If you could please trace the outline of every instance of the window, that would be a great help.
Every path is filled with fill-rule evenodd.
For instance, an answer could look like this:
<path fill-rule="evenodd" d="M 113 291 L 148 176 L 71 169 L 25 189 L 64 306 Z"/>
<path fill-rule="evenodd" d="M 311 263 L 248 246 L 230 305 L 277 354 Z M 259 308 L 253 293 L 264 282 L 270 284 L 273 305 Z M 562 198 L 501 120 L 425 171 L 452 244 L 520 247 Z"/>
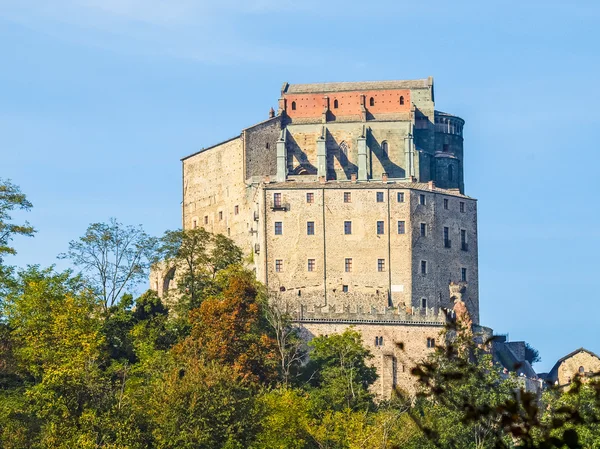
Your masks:
<path fill-rule="evenodd" d="M 193 221 L 193 229 L 196 229 L 197 227 L 197 221 L 195 218 Z"/>
<path fill-rule="evenodd" d="M 282 272 L 283 270 L 283 260 L 281 259 L 276 259 L 275 262 L 275 271 L 278 272 Z"/>
<path fill-rule="evenodd" d="M 460 231 L 461 239 L 461 249 L 464 251 L 468 251 L 467 236 L 466 230 L 462 230 Z"/>
<path fill-rule="evenodd" d="M 419 204 L 422 205 L 426 205 L 426 196 L 424 194 L 420 194 L 419 199 Z"/>
<path fill-rule="evenodd" d="M 314 235 L 315 233 L 315 228 L 314 223 L 313 221 L 309 221 L 308 223 L 307 221 L 307 235 Z"/>
<path fill-rule="evenodd" d="M 369 101 L 369 105 L 372 106 L 374 106 L 375 102 L 374 98 L 372 96 Z"/>
<path fill-rule="evenodd" d="M 274 207 L 281 207 L 281 200 L 282 198 L 281 193 L 274 193 L 273 200 Z"/>
<path fill-rule="evenodd" d="M 402 96 L 400 96 L 399 103 L 400 105 L 404 105 L 405 104 L 404 99 L 404 97 Z"/>
<path fill-rule="evenodd" d="M 336 108 L 337 110 L 338 106 L 338 101 L 336 98 L 334 101 L 334 108 Z"/>
<path fill-rule="evenodd" d="M 448 152 L 449 150 L 449 144 L 443 144 L 443 150 L 444 152 Z"/>
<path fill-rule="evenodd" d="M 385 259 L 378 259 L 377 265 L 379 273 L 385 271 Z"/>
<path fill-rule="evenodd" d="M 344 293 L 348 293 L 349 289 L 348 290 L 348 285 L 344 285 L 342 286 L 342 290 Z"/>
<path fill-rule="evenodd" d="M 207 224 L 208 224 L 208 215 L 205 215 L 204 218 L 204 223 Z"/>
<path fill-rule="evenodd" d="M 398 234 L 405 234 L 405 221 L 399 221 L 397 222 L 398 230 Z"/>
<path fill-rule="evenodd" d="M 239 214 L 239 206 L 237 205 L 235 206 L 234 207 L 234 214 L 237 215 Z"/>
<path fill-rule="evenodd" d="M 274 225 L 274 231 L 275 235 L 282 235 L 282 222 L 275 222 Z"/>
<path fill-rule="evenodd" d="M 383 336 L 376 336 L 375 339 L 375 346 L 383 346 Z"/>
<path fill-rule="evenodd" d="M 453 180 L 453 166 L 449 165 L 451 166 L 448 166 L 448 179 L 451 183 Z"/>
<path fill-rule="evenodd" d="M 349 235 L 352 234 L 352 222 L 350 221 L 344 221 L 344 233 L 345 235 Z"/>
<path fill-rule="evenodd" d="M 223 212 L 221 211 L 219 211 L 219 220 L 222 221 L 223 219 Z"/>
<path fill-rule="evenodd" d="M 384 233 L 384 221 L 377 221 L 377 234 L 379 235 L 383 235 Z"/>
<path fill-rule="evenodd" d="M 450 248 L 451 246 L 451 242 L 449 238 L 449 228 L 444 226 L 443 231 L 444 245 L 446 248 Z"/>
<path fill-rule="evenodd" d="M 352 270 L 352 258 L 345 258 L 345 272 L 351 272 Z"/>
<path fill-rule="evenodd" d="M 465 211 L 465 204 L 464 202 L 460 202 L 460 212 L 464 213 Z"/>
<path fill-rule="evenodd" d="M 344 141 L 342 141 L 339 145 L 340 152 L 340 156 L 343 155 L 347 158 L 348 154 L 348 146 L 346 142 Z"/>
<path fill-rule="evenodd" d="M 398 192 L 397 195 L 397 202 L 401 203 L 404 202 L 404 192 Z"/>
<path fill-rule="evenodd" d="M 268 149 L 269 149 L 270 146 L 268 142 L 265 144 L 265 148 Z"/>
<path fill-rule="evenodd" d="M 384 193 L 382 192 L 376 192 L 376 201 L 379 202 L 384 202 Z"/>
<path fill-rule="evenodd" d="M 350 203 L 351 201 L 351 192 L 344 192 L 344 203 Z"/>
<path fill-rule="evenodd" d="M 427 261 L 422 260 L 421 263 L 421 273 L 422 275 L 426 275 L 427 273 Z"/>
<path fill-rule="evenodd" d="M 448 199 L 444 199 L 443 202 L 444 209 L 447 210 L 449 209 L 449 201 Z"/>
<path fill-rule="evenodd" d="M 584 374 L 585 372 L 585 368 L 582 366 L 580 366 L 578 370 L 578 371 L 580 374 Z"/>
<path fill-rule="evenodd" d="M 388 145 L 387 141 L 383 141 L 381 144 L 381 150 L 383 155 L 387 156 L 388 154 Z"/>
<path fill-rule="evenodd" d="M 466 282 L 467 282 L 467 268 L 461 268 L 461 281 Z"/>
<path fill-rule="evenodd" d="M 421 223 L 420 226 L 420 236 L 422 237 L 426 237 L 427 235 L 427 227 L 426 223 Z"/>
<path fill-rule="evenodd" d="M 427 347 L 430 348 L 435 348 L 435 339 L 433 338 L 427 338 Z"/>
<path fill-rule="evenodd" d="M 314 201 L 314 193 L 310 192 L 306 194 L 306 202 L 309 203 L 313 203 Z"/>
<path fill-rule="evenodd" d="M 312 272 L 315 270 L 315 264 L 316 266 L 315 259 L 308 259 L 307 271 Z"/>
<path fill-rule="evenodd" d="M 294 100 L 292 103 L 292 110 L 296 110 L 296 103 Z"/>
<path fill-rule="evenodd" d="M 426 309 L 427 307 L 427 300 L 426 298 L 422 298 L 421 303 L 421 308 Z"/>

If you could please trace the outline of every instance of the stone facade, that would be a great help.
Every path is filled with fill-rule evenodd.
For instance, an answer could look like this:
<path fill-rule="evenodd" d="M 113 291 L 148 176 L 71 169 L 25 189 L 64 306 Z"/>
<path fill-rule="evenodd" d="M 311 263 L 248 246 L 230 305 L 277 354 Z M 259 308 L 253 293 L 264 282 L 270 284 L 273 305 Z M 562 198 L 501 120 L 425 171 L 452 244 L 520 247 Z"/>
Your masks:
<path fill-rule="evenodd" d="M 564 387 L 568 386 L 578 374 L 585 382 L 588 377 L 596 375 L 600 372 L 600 357 L 592 352 L 582 348 L 580 348 L 558 360 L 546 378 L 549 383 Z"/>
<path fill-rule="evenodd" d="M 199 227 L 231 237 L 246 252 L 259 280 L 294 307 L 295 320 L 309 337 L 341 331 L 352 325 L 362 333 L 366 345 L 372 347 L 380 376 L 376 391 L 386 397 L 394 385 L 413 392 L 410 368 L 430 352 L 432 339 L 438 341 L 447 309 L 452 309 L 455 298 L 450 295 L 448 284 L 462 281 L 461 298 L 474 324 L 479 322 L 477 246 L 477 202 L 464 194 L 462 118 L 435 110 L 433 78 L 407 81 L 283 85 L 277 115 L 272 111 L 268 120 L 243 130 L 239 136 L 183 158 L 183 195 L 182 212 L 184 229 Z M 172 271 L 166 267 L 154 273 L 151 283 L 162 295 L 171 283 Z M 375 344 L 375 337 L 383 337 L 383 344 Z"/>

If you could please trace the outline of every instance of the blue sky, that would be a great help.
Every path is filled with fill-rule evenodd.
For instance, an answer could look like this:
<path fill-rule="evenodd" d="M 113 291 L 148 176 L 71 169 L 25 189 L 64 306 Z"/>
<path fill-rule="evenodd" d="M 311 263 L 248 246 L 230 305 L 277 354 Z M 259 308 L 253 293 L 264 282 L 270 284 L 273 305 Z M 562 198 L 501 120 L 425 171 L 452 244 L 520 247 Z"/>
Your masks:
<path fill-rule="evenodd" d="M 147 231 L 156 235 L 180 225 L 180 157 L 239 133 L 240 129 L 266 118 L 270 107 L 276 107 L 281 83 L 405 79 L 434 76 L 437 108 L 465 118 L 465 192 L 479 200 L 480 290 L 482 323 L 515 340 L 524 339 L 540 350 L 543 361 L 535 368 L 547 371 L 559 357 L 581 346 L 600 353 L 598 278 L 600 241 L 600 214 L 597 177 L 600 59 L 598 55 L 600 4 L 594 1 L 416 2 L 373 0 L 367 3 L 267 0 L 224 0 L 215 4 L 189 0 L 0 0 L 0 176 L 17 182 L 35 205 L 26 218 L 40 230 L 34 239 L 17 239 L 18 255 L 8 261 L 20 265 L 33 263 L 65 265 L 55 257 L 92 222 L 115 217 L 127 224 L 143 224 Z"/>

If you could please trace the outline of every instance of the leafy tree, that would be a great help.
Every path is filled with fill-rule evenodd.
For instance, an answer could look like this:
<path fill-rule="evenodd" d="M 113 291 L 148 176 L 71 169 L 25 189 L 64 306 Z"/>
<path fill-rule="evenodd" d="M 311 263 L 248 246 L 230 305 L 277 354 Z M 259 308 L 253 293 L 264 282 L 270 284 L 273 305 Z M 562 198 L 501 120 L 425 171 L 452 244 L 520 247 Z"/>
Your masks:
<path fill-rule="evenodd" d="M 368 387 L 373 384 L 377 377 L 375 368 L 366 364 L 373 357 L 369 350 L 363 346 L 360 333 L 348 328 L 344 333 L 316 337 L 309 344 L 312 348 L 310 355 L 310 362 L 306 371 L 311 377 L 310 382 L 313 387 L 310 391 L 316 409 L 340 411 L 345 409 L 356 410 L 367 410 L 373 407 L 372 396 Z"/>
<path fill-rule="evenodd" d="M 195 229 L 185 230 L 166 231 L 161 240 L 160 254 L 168 263 L 172 263 L 176 267 L 177 277 L 177 300 L 182 307 L 184 313 L 198 307 L 205 297 L 217 293 L 215 282 L 218 272 L 232 265 L 242 263 L 242 251 L 228 238 L 220 234 L 214 235 L 202 228 Z"/>
<path fill-rule="evenodd" d="M 32 236 L 35 232 L 34 228 L 27 222 L 21 224 L 17 224 L 12 222 L 11 212 L 15 210 L 23 210 L 27 211 L 32 208 L 32 204 L 20 190 L 19 187 L 13 184 L 8 180 L 0 179 L 0 265 L 2 264 L 4 255 L 9 254 L 16 254 L 15 249 L 10 244 L 15 235 Z"/>
<path fill-rule="evenodd" d="M 83 272 L 87 274 L 94 290 L 101 299 L 106 310 L 115 305 L 127 288 L 131 288 L 147 279 L 148 272 L 151 262 L 156 258 L 157 239 L 148 236 L 143 230 L 141 226 L 125 226 L 113 218 L 107 223 L 94 223 L 90 225 L 83 236 L 69 243 L 69 250 L 58 257 L 71 259 L 74 265 L 81 268 Z"/>
<path fill-rule="evenodd" d="M 526 343 L 525 346 L 525 360 L 529 361 L 530 365 L 542 361 L 538 350 L 536 349 L 528 343 Z"/>

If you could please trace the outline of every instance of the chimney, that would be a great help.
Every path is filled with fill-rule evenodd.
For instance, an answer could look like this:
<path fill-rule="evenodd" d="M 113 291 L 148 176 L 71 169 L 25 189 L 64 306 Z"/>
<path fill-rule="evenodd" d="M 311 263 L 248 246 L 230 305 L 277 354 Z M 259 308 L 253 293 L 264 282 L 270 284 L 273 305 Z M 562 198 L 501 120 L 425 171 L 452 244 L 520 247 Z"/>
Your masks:
<path fill-rule="evenodd" d="M 265 177 L 264 175 L 264 183 L 266 184 L 270 183 L 270 176 L 266 175 Z"/>
<path fill-rule="evenodd" d="M 358 182 L 357 181 L 357 174 L 355 173 L 351 173 L 351 181 L 354 183 Z"/>
<path fill-rule="evenodd" d="M 273 108 L 274 107 L 271 107 L 269 113 L 269 118 L 271 118 L 275 117 L 275 112 Z"/>
<path fill-rule="evenodd" d="M 432 180 L 428 182 L 428 186 L 429 190 L 434 190 L 435 186 L 435 184 L 433 180 Z"/>
<path fill-rule="evenodd" d="M 321 184 L 325 184 L 326 182 L 326 176 L 319 176 L 319 181 Z"/>
<path fill-rule="evenodd" d="M 386 173 L 382 173 L 382 182 L 387 183 L 388 181 L 388 174 Z"/>

